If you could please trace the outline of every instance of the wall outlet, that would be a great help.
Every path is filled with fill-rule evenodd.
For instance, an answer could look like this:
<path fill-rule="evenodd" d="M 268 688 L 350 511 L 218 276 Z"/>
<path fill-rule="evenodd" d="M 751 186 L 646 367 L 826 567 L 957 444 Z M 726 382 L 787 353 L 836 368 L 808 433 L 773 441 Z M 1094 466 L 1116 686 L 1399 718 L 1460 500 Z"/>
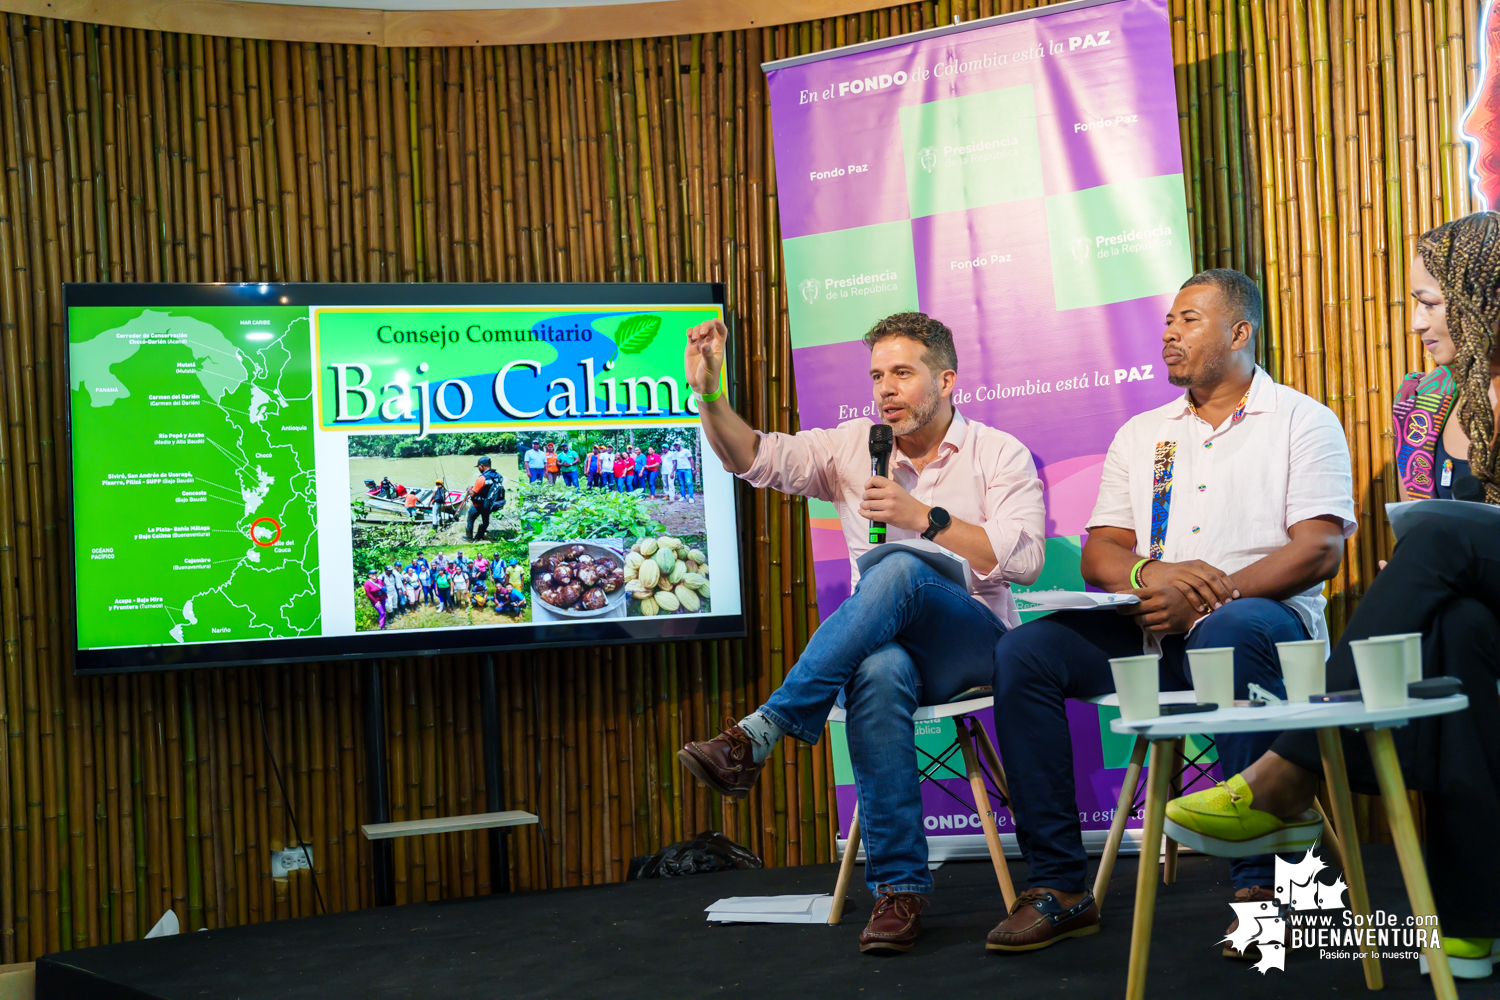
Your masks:
<path fill-rule="evenodd" d="M 303 847 L 299 846 L 285 850 L 271 852 L 271 873 L 273 878 L 284 878 L 293 870 L 311 868 L 310 862 L 312 850 L 311 846 Z"/>

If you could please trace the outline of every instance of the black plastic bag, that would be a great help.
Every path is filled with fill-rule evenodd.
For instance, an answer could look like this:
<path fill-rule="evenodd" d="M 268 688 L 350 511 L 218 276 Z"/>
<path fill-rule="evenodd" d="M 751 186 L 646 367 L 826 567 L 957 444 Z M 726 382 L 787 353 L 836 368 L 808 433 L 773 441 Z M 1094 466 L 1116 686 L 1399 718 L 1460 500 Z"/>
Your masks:
<path fill-rule="evenodd" d="M 692 840 L 667 845 L 653 855 L 636 857 L 631 860 L 628 880 L 681 876 L 737 869 L 763 868 L 762 860 L 752 852 L 716 831 L 698 833 Z"/>

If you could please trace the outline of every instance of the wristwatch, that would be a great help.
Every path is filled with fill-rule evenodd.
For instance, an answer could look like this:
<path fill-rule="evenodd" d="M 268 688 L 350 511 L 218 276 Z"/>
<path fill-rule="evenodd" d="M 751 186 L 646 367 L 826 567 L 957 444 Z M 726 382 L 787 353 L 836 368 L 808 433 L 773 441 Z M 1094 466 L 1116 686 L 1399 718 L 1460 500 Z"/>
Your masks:
<path fill-rule="evenodd" d="M 923 532 L 921 537 L 928 540 L 933 540 L 935 536 L 951 524 L 951 517 L 945 509 L 940 507 L 932 507 L 929 511 L 929 524 L 927 530 Z"/>

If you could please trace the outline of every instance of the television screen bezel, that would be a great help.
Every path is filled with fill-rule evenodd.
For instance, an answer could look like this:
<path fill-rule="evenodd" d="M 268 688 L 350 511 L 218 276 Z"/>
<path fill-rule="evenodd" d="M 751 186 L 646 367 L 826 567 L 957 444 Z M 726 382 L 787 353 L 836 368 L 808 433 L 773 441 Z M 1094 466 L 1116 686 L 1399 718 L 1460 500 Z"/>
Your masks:
<path fill-rule="evenodd" d="M 448 630 L 400 630 L 337 636 L 89 649 L 79 649 L 76 537 L 68 524 L 69 552 L 74 568 L 67 621 L 74 673 L 80 676 L 171 670 L 535 650 L 664 641 L 733 639 L 746 637 L 747 548 L 743 523 L 745 486 L 735 479 L 734 502 L 741 602 L 740 614 L 641 618 L 557 625 L 495 626 Z M 275 305 L 588 306 L 625 305 L 719 305 L 733 341 L 735 333 L 723 283 L 691 282 L 645 283 L 323 283 L 251 282 L 243 283 L 65 283 L 63 287 L 64 342 L 74 306 L 171 307 Z M 74 517 L 72 392 L 64 413 L 64 430 L 69 459 L 65 466 L 69 518 Z M 70 360 L 66 352 L 62 360 L 65 384 L 71 385 Z M 731 370 L 728 384 L 731 402 L 737 399 L 738 387 Z M 517 641 L 504 641 L 505 633 L 515 631 Z"/>

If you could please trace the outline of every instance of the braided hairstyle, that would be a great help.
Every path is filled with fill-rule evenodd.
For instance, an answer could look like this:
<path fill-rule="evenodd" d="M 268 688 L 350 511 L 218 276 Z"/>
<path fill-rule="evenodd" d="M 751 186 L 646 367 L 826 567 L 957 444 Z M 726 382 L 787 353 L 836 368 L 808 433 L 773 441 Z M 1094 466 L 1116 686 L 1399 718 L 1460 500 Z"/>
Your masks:
<path fill-rule="evenodd" d="M 1449 367 L 1458 386 L 1459 399 L 1456 413 L 1470 441 L 1469 458 L 1472 474 L 1485 486 L 1487 503 L 1500 505 L 1500 480 L 1494 412 L 1489 401 L 1491 378 L 1490 362 L 1500 324 L 1500 212 L 1477 212 L 1441 225 L 1423 234 L 1417 242 L 1417 253 L 1438 282 L 1445 300 L 1448 329 L 1458 353 Z"/>

